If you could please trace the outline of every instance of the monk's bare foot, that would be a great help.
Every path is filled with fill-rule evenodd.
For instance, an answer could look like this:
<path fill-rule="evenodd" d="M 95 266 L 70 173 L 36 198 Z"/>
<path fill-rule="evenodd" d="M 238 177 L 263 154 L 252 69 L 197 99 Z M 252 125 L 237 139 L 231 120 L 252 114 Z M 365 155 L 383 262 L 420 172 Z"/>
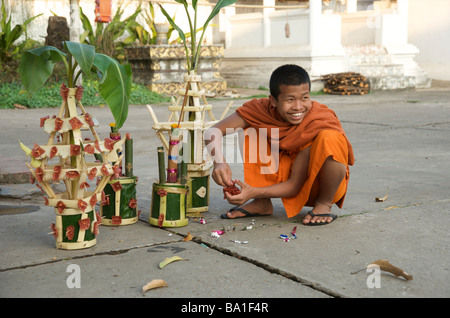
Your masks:
<path fill-rule="evenodd" d="M 240 207 L 248 212 L 252 214 L 267 215 L 271 215 L 273 212 L 273 206 L 271 201 L 272 200 L 263 198 L 261 199 L 255 199 L 252 201 L 241 206 Z M 240 211 L 238 210 L 229 210 L 226 214 L 226 215 L 229 219 L 245 217 L 246 215 Z"/>
<path fill-rule="evenodd" d="M 324 204 L 319 202 L 316 202 L 316 204 L 313 209 L 312 212 L 315 216 L 314 217 L 309 214 L 308 214 L 304 217 L 303 222 L 305 224 L 309 224 L 309 223 L 313 224 L 318 223 L 329 223 L 333 221 L 333 218 L 328 216 L 322 217 L 321 218 L 320 214 L 331 214 L 331 205 Z"/>

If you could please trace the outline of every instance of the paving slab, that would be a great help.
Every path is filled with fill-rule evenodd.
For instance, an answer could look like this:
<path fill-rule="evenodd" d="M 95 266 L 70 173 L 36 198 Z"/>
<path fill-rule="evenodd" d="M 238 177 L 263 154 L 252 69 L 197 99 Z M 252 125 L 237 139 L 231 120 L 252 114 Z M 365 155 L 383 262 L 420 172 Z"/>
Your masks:
<path fill-rule="evenodd" d="M 207 223 L 202 224 L 192 217 L 186 227 L 159 229 L 148 224 L 151 200 L 151 187 L 158 177 L 156 147 L 161 144 L 151 128 L 153 122 L 145 106 L 131 106 L 127 121 L 122 130 L 131 134 L 134 140 L 134 171 L 138 178 L 138 207 L 142 212 L 138 224 L 121 227 L 101 227 L 97 245 L 85 250 L 72 251 L 56 250 L 49 226 L 54 220 L 54 210 L 43 205 L 42 196 L 34 185 L 0 184 L 0 295 L 11 298 L 24 297 L 104 297 L 159 298 L 171 297 L 190 298 L 301 298 L 445 298 L 450 296 L 449 261 L 450 185 L 450 89 L 377 92 L 363 96 L 315 96 L 314 99 L 327 105 L 336 111 L 354 148 L 356 163 L 351 169 L 349 189 L 343 209 L 332 208 L 340 217 L 330 225 L 317 227 L 303 226 L 301 221 L 308 208 L 293 218 L 287 218 L 280 199 L 274 199 L 274 212 L 273 216 L 224 221 L 219 216 L 231 207 L 223 198 L 222 189 L 211 182 L 209 211 L 202 214 Z M 19 139 L 28 145 L 46 142 L 46 135 L 39 126 L 39 118 L 54 113 L 53 109 L 0 110 L 2 117 L 10 120 L 2 122 L 2 154 L 22 163 L 27 160 L 17 143 Z M 365 269 L 368 264 L 379 259 L 385 259 L 414 276 L 410 281 L 387 272 L 374 276 Z M 88 110 L 102 124 L 97 130 L 103 139 L 109 132 L 108 123 L 114 121 L 108 109 L 88 106 Z M 69 289 L 66 284 L 69 264 L 79 265 L 82 275 L 82 289 Z M 169 286 L 142 294 L 141 287 L 153 278 L 165 279 Z M 220 116 L 230 100 L 216 99 L 211 101 L 215 115 Z M 157 266 L 160 261 L 174 255 L 189 259 L 173 263 L 161 270 Z M 160 121 L 168 118 L 167 105 L 152 105 Z M 232 162 L 233 177 L 243 178 L 242 164 Z M 296 227 L 297 238 L 284 243 L 279 234 L 289 234 Z M 225 230 L 221 237 L 212 237 L 211 231 Z M 191 242 L 182 241 L 189 233 L 194 237 Z M 378 202 L 374 198 L 387 195 L 386 201 Z M 233 100 L 236 107 L 246 99 Z"/>

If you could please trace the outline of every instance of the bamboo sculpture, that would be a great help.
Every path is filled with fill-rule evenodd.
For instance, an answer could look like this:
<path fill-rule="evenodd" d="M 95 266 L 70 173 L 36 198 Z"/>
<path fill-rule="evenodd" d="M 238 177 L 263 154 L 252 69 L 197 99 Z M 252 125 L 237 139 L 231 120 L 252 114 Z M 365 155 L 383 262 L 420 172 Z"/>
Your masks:
<path fill-rule="evenodd" d="M 51 225 L 52 232 L 56 240 L 56 247 L 62 249 L 76 249 L 87 248 L 95 245 L 101 220 L 99 213 L 94 210 L 97 203 L 105 200 L 103 191 L 108 181 L 118 174 L 118 166 L 122 158 L 118 154 L 125 140 L 116 142 L 109 138 L 101 140 L 95 130 L 96 122 L 86 111 L 81 103 L 83 87 L 68 88 L 63 84 L 60 91 L 63 101 L 56 116 L 41 118 L 41 127 L 50 135 L 46 145 L 35 145 L 30 153 L 31 159 L 31 165 L 27 163 L 32 177 L 32 182 L 37 181 L 39 186 L 46 195 L 45 204 L 53 207 L 56 215 L 56 222 Z M 57 194 L 51 185 L 63 182 L 65 186 L 65 191 Z M 81 130 L 90 130 L 94 140 L 83 139 Z M 97 155 L 102 161 L 86 162 L 86 155 Z M 77 114 L 77 107 L 81 110 L 81 114 Z M 21 144 L 25 151 L 27 147 Z M 115 165 L 110 163 L 115 161 Z"/>
<path fill-rule="evenodd" d="M 125 162 L 124 166 L 120 160 L 117 164 L 118 168 L 118 176 L 107 183 L 104 190 L 106 197 L 106 202 L 102 202 L 100 211 L 103 225 L 112 226 L 130 225 L 136 223 L 139 217 L 140 211 L 137 210 L 136 186 L 138 178 L 133 175 L 133 140 L 127 132 L 124 142 L 125 150 Z M 121 134 L 111 125 L 111 130 L 110 137 L 117 141 L 121 140 Z"/>
<path fill-rule="evenodd" d="M 187 197 L 186 210 L 188 216 L 197 217 L 200 213 L 208 211 L 209 197 L 209 177 L 212 166 L 212 161 L 208 156 L 204 154 L 204 131 L 217 122 L 212 111 L 212 105 L 208 104 L 205 95 L 205 91 L 201 85 L 201 76 L 197 75 L 193 71 L 188 75 L 184 75 L 185 89 L 178 90 L 179 97 L 174 105 L 168 107 L 170 114 L 167 122 L 159 122 L 151 106 L 147 105 L 149 111 L 154 122 L 153 128 L 160 139 L 163 145 L 165 151 L 169 152 L 168 169 L 169 175 L 175 169 L 185 169 L 185 171 L 177 176 L 180 183 L 186 182 L 189 188 L 189 192 Z M 179 168 L 175 168 L 175 163 L 171 161 L 173 150 L 177 151 L 175 143 L 181 135 L 183 136 L 182 159 L 178 164 Z M 222 114 L 221 119 L 225 117 L 232 104 L 232 101 Z M 174 174 L 168 178 L 167 182 L 174 182 Z M 174 131 L 172 127 L 177 127 L 178 131 Z M 165 134 L 169 134 L 167 138 Z"/>

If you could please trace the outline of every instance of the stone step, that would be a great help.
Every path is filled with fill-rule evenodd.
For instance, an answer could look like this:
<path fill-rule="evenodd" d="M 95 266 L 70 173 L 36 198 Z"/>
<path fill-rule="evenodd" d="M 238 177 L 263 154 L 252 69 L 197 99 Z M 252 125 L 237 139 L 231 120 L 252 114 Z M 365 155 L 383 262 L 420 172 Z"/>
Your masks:
<path fill-rule="evenodd" d="M 357 55 L 348 55 L 347 60 L 348 58 L 348 63 L 351 65 L 387 65 L 392 64 L 392 59 L 390 55 L 386 54 L 359 54 Z"/>
<path fill-rule="evenodd" d="M 404 69 L 403 65 L 399 64 L 387 64 L 385 65 L 350 65 L 349 69 L 354 72 L 360 73 L 369 78 L 372 77 L 395 76 L 400 76 L 404 75 Z"/>
<path fill-rule="evenodd" d="M 385 76 L 381 77 L 367 77 L 370 82 L 370 90 L 390 90 L 401 89 L 416 88 L 416 78 L 413 76 Z"/>

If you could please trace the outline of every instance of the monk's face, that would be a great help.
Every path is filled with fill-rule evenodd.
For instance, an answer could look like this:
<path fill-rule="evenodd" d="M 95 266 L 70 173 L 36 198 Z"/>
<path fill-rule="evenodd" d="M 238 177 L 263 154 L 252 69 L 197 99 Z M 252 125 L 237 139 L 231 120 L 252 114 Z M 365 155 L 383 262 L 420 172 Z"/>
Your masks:
<path fill-rule="evenodd" d="M 271 95 L 270 98 L 273 107 L 276 107 L 277 111 L 285 121 L 293 125 L 300 124 L 311 108 L 312 103 L 310 98 L 309 85 L 307 84 L 303 84 L 301 85 L 292 86 L 284 85 L 280 85 L 280 93 L 277 99 Z"/>

